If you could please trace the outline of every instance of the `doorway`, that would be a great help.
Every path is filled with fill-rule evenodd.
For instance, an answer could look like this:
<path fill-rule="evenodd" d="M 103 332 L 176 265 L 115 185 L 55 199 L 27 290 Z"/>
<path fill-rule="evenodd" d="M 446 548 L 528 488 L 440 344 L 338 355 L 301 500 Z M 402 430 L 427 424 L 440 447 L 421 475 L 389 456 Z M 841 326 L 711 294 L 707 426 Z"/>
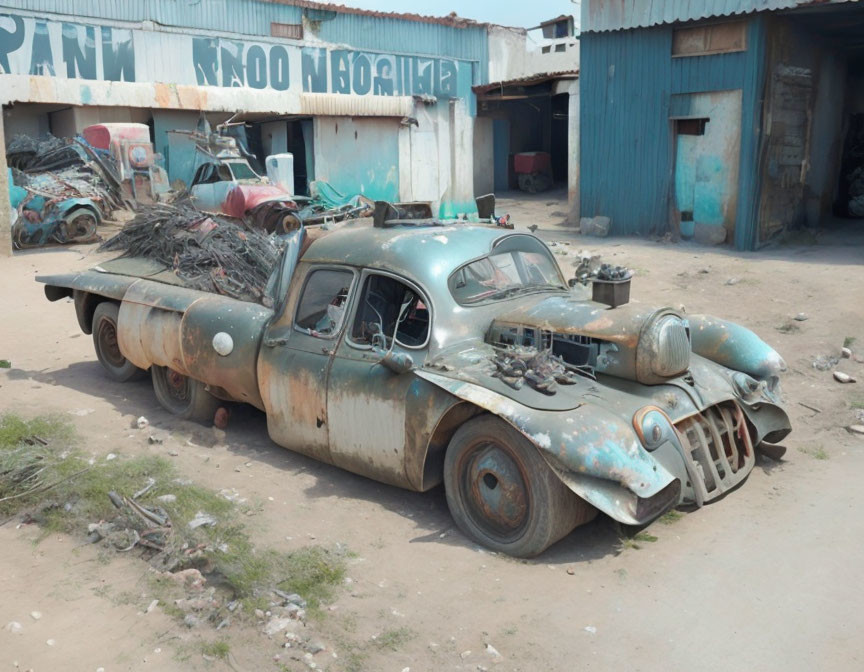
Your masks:
<path fill-rule="evenodd" d="M 741 90 L 673 95 L 672 107 L 684 113 L 671 119 L 674 133 L 674 204 L 679 217 L 681 235 L 717 244 L 733 239 L 736 218 L 741 119 Z"/>

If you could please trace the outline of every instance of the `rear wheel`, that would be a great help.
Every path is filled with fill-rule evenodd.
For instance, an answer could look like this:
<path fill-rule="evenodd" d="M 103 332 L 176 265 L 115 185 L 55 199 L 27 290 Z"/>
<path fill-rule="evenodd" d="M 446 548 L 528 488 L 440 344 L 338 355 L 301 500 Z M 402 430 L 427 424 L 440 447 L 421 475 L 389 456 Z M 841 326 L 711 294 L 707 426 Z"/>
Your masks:
<path fill-rule="evenodd" d="M 471 420 L 458 429 L 450 443 L 445 457 L 444 478 L 448 506 L 457 525 L 470 537 L 487 547 L 517 557 L 534 557 L 565 536 L 577 526 L 592 519 L 598 511 L 570 491 L 551 470 L 530 441 L 502 420 L 489 414 Z"/>
<path fill-rule="evenodd" d="M 212 422 L 220 401 L 207 391 L 204 384 L 177 372 L 170 368 L 153 365 L 151 369 L 152 382 L 157 399 L 164 408 L 179 418 L 205 423 Z"/>
<path fill-rule="evenodd" d="M 142 378 L 147 373 L 130 362 L 124 357 L 119 348 L 117 334 L 117 328 L 119 308 L 116 304 L 108 302 L 101 302 L 95 309 L 92 322 L 92 334 L 97 357 L 99 361 L 110 377 L 119 382 L 124 382 Z"/>

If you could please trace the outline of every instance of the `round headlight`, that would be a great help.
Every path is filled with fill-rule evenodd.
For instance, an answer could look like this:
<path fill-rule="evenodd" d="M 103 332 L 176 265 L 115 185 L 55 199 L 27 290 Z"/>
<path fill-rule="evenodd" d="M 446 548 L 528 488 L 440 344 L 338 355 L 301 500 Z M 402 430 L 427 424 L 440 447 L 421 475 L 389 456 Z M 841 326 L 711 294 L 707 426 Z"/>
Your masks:
<path fill-rule="evenodd" d="M 647 384 L 656 383 L 683 373 L 689 368 L 691 347 L 687 323 L 680 317 L 674 314 L 666 313 L 652 320 L 642 332 L 639 342 L 637 354 L 637 380 Z"/>

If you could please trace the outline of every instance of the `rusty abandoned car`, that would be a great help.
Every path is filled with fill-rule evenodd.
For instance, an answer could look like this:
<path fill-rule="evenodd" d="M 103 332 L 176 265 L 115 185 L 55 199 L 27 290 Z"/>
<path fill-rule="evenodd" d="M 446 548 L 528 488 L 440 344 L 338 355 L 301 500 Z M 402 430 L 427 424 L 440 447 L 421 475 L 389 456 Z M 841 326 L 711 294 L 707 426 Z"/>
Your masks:
<path fill-rule="evenodd" d="M 377 226 L 355 221 L 303 245 L 303 230 L 293 232 L 271 280 L 262 305 L 160 282 L 157 274 L 144 277 L 103 266 L 76 274 L 39 278 L 50 301 L 73 296 L 80 327 L 93 336 L 99 361 L 114 380 L 131 380 L 148 369 L 160 404 L 180 418 L 208 420 L 222 400 L 245 402 L 266 412 L 269 435 L 281 446 L 385 483 L 423 492 L 442 482 L 455 523 L 470 537 L 489 548 L 516 556 L 534 556 L 601 512 L 624 524 L 645 524 L 678 504 L 704 505 L 739 485 L 753 469 L 756 449 L 780 441 L 791 429 L 778 389 L 784 360 L 750 330 L 721 319 L 628 302 L 615 308 L 590 300 L 585 287 L 570 287 L 548 247 L 533 235 L 473 224 L 406 222 Z"/>

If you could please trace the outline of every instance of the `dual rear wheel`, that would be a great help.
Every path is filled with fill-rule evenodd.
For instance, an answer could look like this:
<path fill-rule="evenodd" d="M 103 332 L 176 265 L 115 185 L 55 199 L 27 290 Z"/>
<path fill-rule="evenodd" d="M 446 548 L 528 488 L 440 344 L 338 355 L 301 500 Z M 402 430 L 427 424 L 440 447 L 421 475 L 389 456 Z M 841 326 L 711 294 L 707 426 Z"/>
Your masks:
<path fill-rule="evenodd" d="M 154 365 L 150 367 L 150 374 L 157 400 L 167 410 L 179 418 L 202 422 L 211 421 L 220 403 L 218 399 L 208 392 L 204 384 L 166 367 Z M 119 382 L 143 379 L 148 372 L 139 368 L 125 358 L 119 347 L 117 333 L 119 308 L 116 303 L 102 302 L 95 308 L 92 324 L 92 332 L 97 358 L 112 379 Z"/>

